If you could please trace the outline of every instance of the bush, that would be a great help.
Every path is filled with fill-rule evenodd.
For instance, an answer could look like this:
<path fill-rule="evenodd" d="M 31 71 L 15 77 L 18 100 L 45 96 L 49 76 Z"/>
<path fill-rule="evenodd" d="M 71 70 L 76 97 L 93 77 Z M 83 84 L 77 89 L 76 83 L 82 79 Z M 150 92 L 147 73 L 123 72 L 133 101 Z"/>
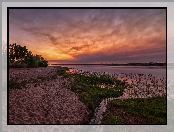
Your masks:
<path fill-rule="evenodd" d="M 48 66 L 48 62 L 45 60 L 44 59 L 41 55 L 33 55 L 31 51 L 28 51 L 28 49 L 26 49 L 26 46 L 23 47 L 19 45 L 13 44 L 11 45 L 10 43 L 9 50 L 9 67 L 17 67 L 15 68 L 28 67 L 34 68 L 41 67 L 46 67 Z"/>
<path fill-rule="evenodd" d="M 9 67 L 14 68 L 26 68 L 27 66 L 27 64 L 23 63 L 15 62 L 11 62 L 13 63 L 9 63 Z"/>

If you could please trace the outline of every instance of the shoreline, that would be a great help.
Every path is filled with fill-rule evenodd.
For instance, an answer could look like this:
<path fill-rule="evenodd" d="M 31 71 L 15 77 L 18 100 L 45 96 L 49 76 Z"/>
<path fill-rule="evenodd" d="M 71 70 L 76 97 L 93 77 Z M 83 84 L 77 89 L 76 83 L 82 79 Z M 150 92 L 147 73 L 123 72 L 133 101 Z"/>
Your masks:
<path fill-rule="evenodd" d="M 134 65 L 136 66 L 126 65 L 107 65 L 93 64 L 51 64 L 47 66 L 56 66 L 54 67 L 58 66 L 59 67 L 67 65 L 68 66 L 73 66 L 71 65 L 78 66 L 105 66 L 118 68 L 122 67 L 120 68 L 155 68 L 164 69 L 168 67 L 169 66 L 145 66 L 141 65 L 143 66 L 140 66 L 136 65 L 138 66 Z"/>
<path fill-rule="evenodd" d="M 67 66 L 71 69 L 73 70 L 74 69 L 81 70 L 85 72 L 86 71 L 94 72 L 101 73 L 105 72 L 106 73 L 112 75 L 112 74 L 129 73 L 146 74 L 146 75 L 149 74 L 153 74 L 155 76 L 163 77 L 167 77 L 166 71 L 165 68 L 157 67 L 152 67 L 154 68 L 148 67 L 131 67 L 127 66 L 129 67 L 117 66 L 119 67 L 115 66 L 105 66 L 89 65 L 62 65 L 63 66 Z"/>
<path fill-rule="evenodd" d="M 24 100 L 33 102 L 34 103 L 31 111 L 35 111 L 34 110 L 38 104 L 32 99 L 39 99 L 41 104 L 39 106 L 39 110 L 41 115 L 38 115 L 39 111 L 38 113 L 32 113 L 38 118 L 36 122 L 32 121 L 28 121 L 29 124 L 32 123 L 40 124 L 39 117 L 40 116 L 44 117 L 43 112 L 40 111 L 49 111 L 47 110 L 48 108 L 51 112 L 46 114 L 49 122 L 45 120 L 44 124 L 45 123 L 54 124 L 76 124 L 83 123 L 81 124 L 87 123 L 88 118 L 87 120 L 86 118 L 89 113 L 87 106 L 79 100 L 79 98 L 75 92 L 72 92 L 71 88 L 70 83 L 73 78 L 72 77 L 68 78 L 64 77 L 60 75 L 59 76 L 55 75 L 58 69 L 59 70 L 63 70 L 72 69 L 67 67 L 50 66 L 46 68 L 10 68 L 10 74 L 11 74 L 9 79 L 13 79 L 17 77 L 18 82 L 21 83 L 25 81 L 27 81 L 26 88 L 18 89 L 13 89 L 13 87 L 10 91 L 10 102 L 12 109 L 14 109 L 12 104 L 16 104 L 15 102 L 17 101 L 23 104 L 20 100 L 23 100 L 24 97 L 26 97 Z M 129 81 L 126 83 L 133 85 L 133 87 L 124 89 L 123 94 L 122 96 L 118 97 L 118 99 L 122 100 L 134 98 L 148 98 L 153 97 L 158 95 L 161 96 L 166 95 L 166 92 L 165 83 L 161 84 L 162 89 L 158 87 L 158 85 L 155 86 L 157 87 L 149 87 L 149 90 L 151 90 L 151 92 L 159 93 L 161 94 L 154 94 L 154 93 L 148 96 L 147 92 L 144 96 L 142 93 L 147 91 L 143 89 L 142 83 L 138 83 L 142 88 L 140 88 L 134 84 L 138 82 L 135 81 L 135 82 L 131 84 L 129 79 L 125 80 L 128 75 L 129 74 L 124 74 L 124 78 L 123 76 L 117 77 L 114 79 L 118 79 L 123 81 L 124 82 Z M 58 109 L 56 114 L 59 121 L 56 121 L 56 119 L 50 120 L 53 117 L 48 117 L 51 115 L 53 116 L 54 111 L 52 109 L 57 110 L 55 109 Z M 104 111 L 99 113 L 102 113 L 106 111 L 105 106 L 101 106 L 102 110 Z M 77 112 L 77 116 L 73 116 L 72 112 L 70 112 L 73 109 L 76 114 Z M 61 98 L 63 99 L 62 103 L 63 107 L 59 109 L 61 102 Z M 83 74 L 81 70 L 77 71 L 79 72 L 75 71 L 79 74 Z M 63 115 L 68 113 L 66 112 L 69 112 L 69 116 L 61 116 Z M 53 105 L 54 104 L 55 106 L 49 107 L 48 103 Z M 56 105 L 55 104 L 56 101 L 59 102 L 59 105 Z M 138 77 L 133 74 L 131 74 L 133 75 L 128 77 L 133 77 L 133 76 Z M 61 109 L 65 110 L 63 111 L 65 112 L 61 113 Z M 82 114 L 79 118 L 79 112 Z M 31 97 L 26 94 L 30 93 Z M 82 113 L 79 110 L 79 108 L 81 108 Z M 27 112 L 23 112 L 24 116 Z M 71 104 L 77 104 L 74 106 Z M 14 124 L 13 120 L 11 123 Z M 56 97 L 59 96 L 59 99 Z M 46 102 L 42 101 L 46 100 Z M 12 116 L 10 119 L 12 120 Z M 107 104 L 102 104 L 105 105 Z M 23 109 L 25 108 L 20 108 Z"/>

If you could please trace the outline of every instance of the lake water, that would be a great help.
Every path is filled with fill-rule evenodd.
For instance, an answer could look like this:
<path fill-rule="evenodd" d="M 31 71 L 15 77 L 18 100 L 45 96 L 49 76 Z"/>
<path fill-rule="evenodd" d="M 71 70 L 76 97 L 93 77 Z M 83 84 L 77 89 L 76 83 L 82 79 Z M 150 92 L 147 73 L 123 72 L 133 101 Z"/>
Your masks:
<path fill-rule="evenodd" d="M 105 72 L 110 74 L 114 74 L 114 73 L 118 74 L 123 73 L 130 73 L 147 74 L 151 74 L 155 76 L 164 77 L 166 77 L 166 68 L 156 67 L 151 67 L 135 66 L 112 66 L 96 65 L 60 65 L 63 66 L 76 69 L 85 71 L 100 72 Z"/>

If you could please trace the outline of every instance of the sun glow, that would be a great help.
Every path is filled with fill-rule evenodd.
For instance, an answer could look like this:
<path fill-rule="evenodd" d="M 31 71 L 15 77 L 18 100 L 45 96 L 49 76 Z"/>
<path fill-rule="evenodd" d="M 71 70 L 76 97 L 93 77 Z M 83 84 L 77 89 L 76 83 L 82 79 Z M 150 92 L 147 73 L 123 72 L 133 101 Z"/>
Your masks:
<path fill-rule="evenodd" d="M 82 9 L 79 13 L 79 10 L 45 10 L 46 14 L 43 15 L 40 10 L 34 11 L 29 9 L 27 10 L 11 10 L 10 13 L 9 23 L 10 25 L 10 43 L 15 43 L 26 46 L 34 54 L 42 55 L 45 59 L 50 60 L 55 60 L 63 62 L 63 60 L 73 62 L 71 61 L 78 60 L 73 63 L 77 63 L 114 62 L 118 62 L 122 61 L 125 62 L 129 61 L 134 62 L 142 62 L 165 61 L 166 57 L 166 9 L 159 9 L 147 10 L 143 9 L 138 11 L 136 9 L 130 10 L 123 9 L 107 10 L 89 10 Z M 22 38 L 18 37 L 22 35 Z M 31 16 L 27 18 L 27 16 Z"/>

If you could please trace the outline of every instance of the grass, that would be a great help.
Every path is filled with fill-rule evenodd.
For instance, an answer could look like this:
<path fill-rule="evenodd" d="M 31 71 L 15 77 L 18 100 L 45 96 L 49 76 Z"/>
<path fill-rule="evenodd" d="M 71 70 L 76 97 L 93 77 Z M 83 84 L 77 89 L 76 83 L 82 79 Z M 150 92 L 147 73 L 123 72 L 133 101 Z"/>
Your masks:
<path fill-rule="evenodd" d="M 57 70 L 57 75 L 61 76 L 66 74 L 66 70 L 62 69 L 63 70 Z"/>
<path fill-rule="evenodd" d="M 124 82 L 115 79 L 108 75 L 86 74 L 85 73 L 79 74 L 75 73 L 71 74 L 68 74 L 64 69 L 62 70 L 57 70 L 57 74 L 49 78 L 45 77 L 38 77 L 37 79 L 33 79 L 29 80 L 28 82 L 33 83 L 35 83 L 34 87 L 38 87 L 36 86 L 39 85 L 39 82 L 47 81 L 52 80 L 57 78 L 57 76 L 62 76 L 65 78 L 69 77 L 74 79 L 75 80 L 71 82 L 71 90 L 76 93 L 80 101 L 82 101 L 88 108 L 89 113 L 88 122 L 93 117 L 96 107 L 98 107 L 101 101 L 106 98 L 115 97 L 115 98 L 121 96 L 123 93 L 124 88 L 125 88 L 129 85 Z M 136 116 L 143 119 L 144 118 L 148 119 L 153 125 L 153 123 L 158 124 L 166 124 L 166 98 L 164 97 L 153 97 L 155 98 L 139 99 L 128 99 L 123 101 L 119 100 L 114 100 L 109 102 L 108 104 L 108 108 L 106 112 L 103 117 L 101 124 L 128 124 L 127 120 L 125 118 L 127 112 L 133 116 Z M 10 80 L 9 83 L 9 87 L 12 88 L 20 89 L 24 87 L 28 83 L 26 81 L 20 82 L 20 83 L 14 80 Z M 124 110 L 120 115 L 116 114 L 116 108 L 120 108 Z"/>
<path fill-rule="evenodd" d="M 17 89 L 21 89 L 23 86 L 24 88 L 27 83 L 27 81 L 20 82 L 20 83 L 14 80 L 10 80 L 9 83 L 9 88 Z"/>
<path fill-rule="evenodd" d="M 108 113 L 104 116 L 102 120 L 102 124 L 124 124 L 125 123 L 123 119 L 121 117 L 117 116 L 116 117 L 113 113 L 109 112 L 111 113 Z"/>
<path fill-rule="evenodd" d="M 12 79 L 13 80 L 9 80 L 9 88 L 22 89 L 20 88 L 25 87 L 26 84 L 29 83 L 33 83 L 35 88 L 36 87 L 42 82 L 45 81 L 50 81 L 57 78 L 57 76 L 69 77 L 68 76 L 66 73 L 66 70 L 59 70 L 56 72 L 58 73 L 50 77 L 37 77 L 37 79 L 31 79 L 26 81 L 18 82 L 19 81 Z"/>
<path fill-rule="evenodd" d="M 76 93 L 79 98 L 79 100 L 83 102 L 88 108 L 88 110 L 90 114 L 89 120 L 93 117 L 96 107 L 98 107 L 101 101 L 106 98 L 114 97 L 118 97 L 122 95 L 123 93 L 123 91 L 126 86 L 126 84 L 107 75 L 103 75 L 99 76 L 93 74 L 89 75 L 88 76 L 74 73 L 74 74 L 69 75 L 71 76 L 76 80 L 71 83 L 71 90 Z M 100 86 L 105 84 L 105 88 L 101 88 Z"/>
<path fill-rule="evenodd" d="M 149 124 L 149 122 L 152 124 L 166 124 L 167 115 L 166 112 L 166 97 L 154 97 L 152 98 L 147 98 L 143 99 L 139 98 L 135 99 L 128 99 L 123 101 L 119 100 L 114 100 L 109 102 L 108 105 L 108 109 L 104 115 L 101 123 L 104 124 L 127 124 L 125 118 L 124 113 L 123 113 L 119 115 L 120 116 L 116 115 L 116 111 L 113 110 L 116 108 L 121 108 L 128 113 L 129 113 L 132 115 L 143 119 L 144 118 L 149 119 L 143 123 L 141 124 Z M 119 120 L 112 120 L 116 118 Z"/>
<path fill-rule="evenodd" d="M 13 62 L 14 63 L 9 62 L 9 67 L 12 68 L 26 68 L 27 66 L 27 65 L 23 63 Z"/>

